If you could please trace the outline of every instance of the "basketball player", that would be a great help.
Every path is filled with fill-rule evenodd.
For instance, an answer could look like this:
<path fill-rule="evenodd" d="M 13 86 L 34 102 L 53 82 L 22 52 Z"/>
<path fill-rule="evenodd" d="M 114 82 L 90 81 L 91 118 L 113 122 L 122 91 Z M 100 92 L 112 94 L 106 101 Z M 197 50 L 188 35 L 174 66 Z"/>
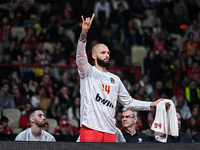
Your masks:
<path fill-rule="evenodd" d="M 31 124 L 31 128 L 29 128 L 23 131 L 19 134 L 17 136 L 15 139 L 15 141 L 47 141 L 52 142 L 56 141 L 54 137 L 49 133 L 43 130 L 42 131 L 42 127 L 45 127 L 45 120 L 44 113 L 39 109 L 38 109 L 33 108 L 28 111 L 28 116 Z"/>
<path fill-rule="evenodd" d="M 80 78 L 81 109 L 80 113 L 81 115 L 81 121 L 80 142 L 116 142 L 115 129 L 115 107 L 118 100 L 125 108 L 133 110 L 151 110 L 151 107 L 156 107 L 161 100 L 161 99 L 154 102 L 145 102 L 136 100 L 131 97 L 124 86 L 119 77 L 107 71 L 106 69 L 109 65 L 110 52 L 107 46 L 100 43 L 94 46 L 92 50 L 92 56 L 95 62 L 95 66 L 91 66 L 88 62 L 86 51 L 86 41 L 88 30 L 89 30 L 95 15 L 93 14 L 91 18 L 85 18 L 81 15 L 82 21 L 82 32 L 79 39 L 78 44 L 76 56 L 76 62 L 78 67 L 78 71 Z"/>

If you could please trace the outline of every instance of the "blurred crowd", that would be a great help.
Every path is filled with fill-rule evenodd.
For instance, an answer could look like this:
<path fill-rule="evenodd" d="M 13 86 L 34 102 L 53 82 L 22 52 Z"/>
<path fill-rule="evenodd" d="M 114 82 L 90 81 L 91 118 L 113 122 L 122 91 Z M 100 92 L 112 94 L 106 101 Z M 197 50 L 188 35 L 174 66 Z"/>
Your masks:
<path fill-rule="evenodd" d="M 95 18 L 90 30 L 87 43 L 89 43 L 87 48 L 88 60 L 92 64 L 91 50 L 94 45 L 99 42 L 105 43 L 109 47 L 111 54 L 110 67 L 120 66 L 136 67 L 132 64 L 131 51 L 133 46 L 143 46 L 147 52 L 147 55 L 143 61 L 141 78 L 137 83 L 134 79 L 134 73 L 124 70 L 107 68 L 112 72 L 120 77 L 130 94 L 133 98 L 145 101 L 151 101 L 160 98 L 172 99 L 182 119 L 182 130 L 193 136 L 199 131 L 200 119 L 199 121 L 200 88 L 200 53 L 199 49 L 200 39 L 200 4 L 198 0 L 81 0 L 72 1 L 70 0 L 11 0 L 6 2 L 0 1 L 0 58 L 1 63 L 0 68 L 0 84 L 1 88 L 0 95 L 1 125 L 7 120 L 3 114 L 4 109 L 9 108 L 16 108 L 20 110 L 22 116 L 26 115 L 27 107 L 39 107 L 45 114 L 46 118 L 55 118 L 60 128 L 65 125 L 70 125 L 70 122 L 77 122 L 70 126 L 70 135 L 78 135 L 80 111 L 79 78 L 76 68 L 75 58 L 77 41 L 81 31 L 81 15 L 90 16 L 95 12 Z M 140 131 L 149 130 L 155 116 L 155 110 L 148 112 L 138 112 L 137 126 Z M 117 103 L 116 123 L 117 127 L 122 128 L 121 119 L 121 114 L 122 106 Z M 16 34 L 13 36 L 15 29 L 23 29 L 25 35 Z M 20 128 L 24 129 L 30 126 L 27 119 L 25 124 L 19 124 Z M 64 114 L 67 118 L 63 122 L 62 117 Z M 61 66 L 72 66 L 69 68 L 65 68 Z M 60 66 L 55 68 L 51 65 L 56 65 Z M 54 134 L 61 132 L 57 130 Z M 36 64 L 42 67 L 33 66 Z M 32 66 L 27 66 L 27 64 L 32 64 Z"/>

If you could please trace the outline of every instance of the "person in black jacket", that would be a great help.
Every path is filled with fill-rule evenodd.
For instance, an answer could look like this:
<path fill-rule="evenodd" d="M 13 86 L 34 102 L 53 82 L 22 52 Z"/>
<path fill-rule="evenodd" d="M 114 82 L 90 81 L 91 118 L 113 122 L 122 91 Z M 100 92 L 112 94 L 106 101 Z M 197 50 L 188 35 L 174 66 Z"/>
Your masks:
<path fill-rule="evenodd" d="M 122 129 L 122 133 L 127 143 L 137 143 L 150 142 L 149 137 L 145 134 L 136 129 L 137 125 L 136 123 L 137 121 L 137 112 L 135 111 L 130 110 L 125 108 L 123 108 L 122 111 L 122 124 L 124 128 Z"/>
<path fill-rule="evenodd" d="M 179 136 L 178 137 L 174 137 L 170 135 L 169 136 L 168 134 L 167 143 L 192 143 L 193 141 L 191 137 L 186 133 L 180 130 L 181 126 L 181 117 L 179 113 L 177 113 L 178 124 L 179 132 Z M 155 138 L 154 141 L 155 142 L 157 143 L 158 142 Z"/>

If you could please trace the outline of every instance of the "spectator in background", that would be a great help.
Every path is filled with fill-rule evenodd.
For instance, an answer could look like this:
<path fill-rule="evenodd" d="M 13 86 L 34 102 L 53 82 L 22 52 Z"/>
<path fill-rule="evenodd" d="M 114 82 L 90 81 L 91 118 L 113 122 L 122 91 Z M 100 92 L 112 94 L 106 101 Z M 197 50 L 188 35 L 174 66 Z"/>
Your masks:
<path fill-rule="evenodd" d="M 15 107 L 20 110 L 22 111 L 27 103 L 28 101 L 24 95 L 22 95 L 19 85 L 15 84 L 16 85 L 12 85 L 12 92 L 15 102 Z"/>
<path fill-rule="evenodd" d="M 45 87 L 46 86 L 41 85 L 37 88 L 36 94 L 32 96 L 31 100 L 31 104 L 32 104 L 34 108 L 39 108 L 45 112 L 46 114 L 46 111 L 50 105 L 51 101 L 50 97 L 46 96 L 48 95 L 48 93 Z"/>
<path fill-rule="evenodd" d="M 62 113 L 59 123 L 59 125 L 55 128 L 54 133 L 55 134 L 57 134 L 60 130 L 60 124 L 61 126 L 64 125 L 68 125 L 69 128 L 70 126 L 70 132 L 71 134 L 76 136 L 77 135 L 79 134 L 79 131 L 77 127 L 73 126 L 68 123 L 68 115 L 64 113 L 63 115 Z"/>
<path fill-rule="evenodd" d="M 63 86 L 69 86 L 69 74 L 66 70 L 64 73 L 63 71 L 62 77 L 58 82 L 57 90 L 60 91 Z"/>
<path fill-rule="evenodd" d="M 20 14 L 18 14 L 15 20 L 13 21 L 15 22 L 10 23 L 9 18 L 7 16 L 3 16 L 3 17 L 0 24 L 0 55 L 2 55 L 4 49 L 8 48 L 9 46 L 9 42 L 12 37 L 11 32 L 11 28 L 15 25 L 18 20 L 20 16 Z"/>
<path fill-rule="evenodd" d="M 66 58 L 66 54 L 64 52 L 64 47 L 63 49 L 62 44 L 59 40 L 57 43 L 56 41 L 56 45 L 54 51 L 51 55 L 52 61 L 51 59 L 51 63 L 56 64 L 61 60 Z"/>
<path fill-rule="evenodd" d="M 194 106 L 192 110 L 192 116 L 190 116 L 197 119 L 197 123 L 199 127 L 200 125 L 199 112 L 199 107 L 198 106 Z M 188 118 L 187 121 L 187 127 L 190 128 L 190 124 L 191 120 L 190 122 L 191 118 Z"/>
<path fill-rule="evenodd" d="M 176 95 L 177 102 L 176 100 L 175 105 L 179 110 L 180 114 L 183 119 L 186 120 L 191 117 L 191 113 L 190 109 L 187 105 L 187 103 L 185 99 L 185 93 L 183 92 L 177 92 Z"/>
<path fill-rule="evenodd" d="M 110 20 L 111 11 L 110 2 L 109 4 L 108 0 L 97 0 L 94 5 L 94 9 L 95 17 L 94 24 L 95 22 L 94 26 L 96 26 L 95 33 L 94 37 L 98 40 L 104 40 L 103 33 L 103 29 L 109 26 Z"/>
<path fill-rule="evenodd" d="M 30 18 L 31 14 L 37 15 L 37 9 L 34 5 L 34 4 L 33 2 L 31 6 L 30 2 L 26 1 L 19 2 L 18 0 L 17 5 L 17 6 L 15 10 L 15 14 L 16 14 L 20 13 L 21 15 L 21 16 L 17 24 L 17 26 L 21 26 L 26 27 L 31 24 Z"/>
<path fill-rule="evenodd" d="M 150 29 L 154 26 L 156 25 L 153 23 L 157 22 L 157 25 L 160 26 L 161 26 L 161 21 L 159 17 L 157 15 L 157 10 L 155 9 L 153 9 L 151 14 L 148 14 L 147 19 L 146 18 L 143 22 L 143 27 L 146 27 Z"/>
<path fill-rule="evenodd" d="M 47 110 L 46 115 L 48 118 L 52 118 L 56 120 L 57 120 L 58 124 L 61 116 L 61 112 L 60 101 L 58 96 L 54 96 L 52 99 L 51 103 Z"/>
<path fill-rule="evenodd" d="M 32 58 L 33 60 L 32 56 L 33 57 L 32 51 L 31 50 L 27 48 L 27 43 L 26 42 L 23 42 L 19 43 L 19 53 L 21 53 L 21 57 L 26 56 L 28 57 L 28 61 L 27 64 L 31 64 L 33 62 Z M 23 62 L 23 58 L 21 58 L 22 60 Z"/>
<path fill-rule="evenodd" d="M 26 28 L 26 33 L 25 37 L 22 38 L 20 42 L 20 44 L 22 43 L 26 43 L 27 45 L 27 50 L 31 50 L 33 55 L 35 52 L 34 52 L 36 49 L 36 45 L 37 39 L 40 34 L 42 29 L 41 28 L 37 28 L 37 31 L 34 27 L 30 26 Z"/>
<path fill-rule="evenodd" d="M 185 13 L 183 9 L 184 8 L 178 8 L 178 12 L 176 16 L 177 22 L 177 24 L 179 28 L 179 32 L 181 35 L 182 37 L 184 35 L 185 31 L 184 25 L 186 27 L 187 27 L 191 24 L 190 23 L 189 19 Z"/>
<path fill-rule="evenodd" d="M 122 78 L 122 82 L 125 87 L 130 94 L 131 94 L 132 90 L 131 88 L 131 84 L 129 80 L 124 78 L 123 80 Z"/>
<path fill-rule="evenodd" d="M 114 10 L 120 9 L 119 8 L 121 3 L 124 7 L 126 11 L 127 10 L 129 9 L 129 5 L 127 1 L 128 0 L 114 0 L 116 1 L 112 1 L 112 6 Z"/>
<path fill-rule="evenodd" d="M 69 107 L 72 106 L 72 100 L 71 100 L 69 88 L 67 86 L 63 86 L 59 95 L 61 110 L 62 114 L 63 113 L 68 110 Z"/>
<path fill-rule="evenodd" d="M 45 122 L 45 126 L 41 128 L 43 129 L 41 130 L 47 131 L 45 132 L 49 132 L 49 123 L 47 122 Z"/>
<path fill-rule="evenodd" d="M 198 83 L 196 84 L 200 84 L 200 68 L 199 63 L 195 61 L 194 63 L 193 61 L 192 68 L 188 70 L 187 75 L 190 79 L 194 80 Z"/>
<path fill-rule="evenodd" d="M 48 96 L 52 98 L 54 94 L 54 89 L 55 91 L 54 87 L 54 83 L 51 79 L 51 77 L 49 73 L 45 73 L 42 78 L 41 83 L 40 81 L 40 85 L 44 86 L 47 90 L 48 92 Z"/>
<path fill-rule="evenodd" d="M 10 67 L 4 66 L 0 66 L 1 73 L 0 76 L 1 81 L 3 79 L 8 79 L 10 73 L 14 70 L 18 70 L 18 67 L 16 66 L 17 67 L 13 66 L 8 66 Z M 9 64 L 13 64 L 11 62 L 11 57 L 9 52 L 4 52 L 3 55 L 1 63 Z"/>
<path fill-rule="evenodd" d="M 146 98 L 150 96 L 146 93 L 145 88 L 140 86 L 137 92 L 134 97 L 134 99 L 145 101 Z"/>
<path fill-rule="evenodd" d="M 170 54 L 167 50 L 163 49 L 160 54 L 155 56 L 152 61 L 150 76 L 150 79 L 153 84 L 155 84 L 158 81 L 162 81 L 164 84 L 165 82 L 166 77 L 171 75 L 171 69 L 170 67 L 171 63 Z M 156 85 L 152 85 L 154 86 Z"/>
<path fill-rule="evenodd" d="M 9 80 L 11 84 L 12 85 L 16 84 L 20 84 L 21 82 L 21 81 L 18 71 L 14 70 L 15 71 L 11 71 L 9 75 Z"/>
<path fill-rule="evenodd" d="M 56 37 L 57 35 L 59 24 L 58 20 L 58 16 L 54 13 L 51 15 L 50 22 L 49 24 L 48 24 L 46 37 L 47 41 L 53 42 L 57 41 Z"/>
<path fill-rule="evenodd" d="M 52 10 L 51 8 L 52 6 L 51 2 L 47 2 L 45 8 L 44 12 L 42 12 L 40 20 L 40 24 L 43 28 L 47 28 L 50 23 L 51 23 L 50 18 L 51 20 Z"/>
<path fill-rule="evenodd" d="M 168 31 L 170 33 L 176 33 L 177 31 L 177 24 L 175 16 L 173 13 L 173 11 L 169 11 L 171 10 L 167 7 L 166 6 L 163 10 L 163 15 L 161 17 L 161 22 L 163 29 L 164 30 Z"/>
<path fill-rule="evenodd" d="M 50 64 L 48 64 L 44 66 L 43 71 L 43 76 L 45 74 L 49 74 L 50 75 L 50 79 L 52 82 L 53 89 L 55 89 L 57 86 L 57 80 L 53 75 L 53 69 Z"/>
<path fill-rule="evenodd" d="M 189 34 L 188 32 L 188 38 L 186 42 L 184 42 L 183 46 L 183 50 L 187 52 L 188 55 L 192 57 L 193 61 L 198 60 L 196 57 L 200 57 L 200 53 L 198 44 L 196 44 L 198 43 L 194 41 L 194 35 L 191 31 Z"/>
<path fill-rule="evenodd" d="M 144 73 L 150 75 L 151 70 L 150 70 L 152 63 L 152 61 L 155 55 L 153 51 L 151 49 L 149 52 L 148 50 L 147 56 L 148 57 L 144 58 L 144 63 L 143 61 L 144 69 Z"/>
<path fill-rule="evenodd" d="M 196 117 L 191 117 L 190 119 L 189 126 L 186 131 L 188 135 L 189 134 L 191 137 L 195 134 L 191 132 L 194 132 L 194 130 L 199 128 L 198 121 Z"/>
<path fill-rule="evenodd" d="M 173 92 L 174 92 L 180 89 L 180 88 L 184 88 L 188 81 L 187 74 L 187 72 L 183 70 L 181 61 L 180 59 L 176 59 L 174 62 L 173 77 Z"/>
<path fill-rule="evenodd" d="M 191 22 L 193 19 L 196 19 L 196 15 L 198 14 L 199 10 L 199 6 L 196 2 L 195 0 L 187 0 L 189 1 L 185 1 L 185 5 L 186 4 L 188 11 L 188 15 L 190 16 L 188 16 Z"/>
<path fill-rule="evenodd" d="M 80 96 L 76 96 L 73 101 L 73 105 L 70 107 L 69 108 L 67 112 L 68 116 L 69 123 L 71 121 L 73 121 L 77 122 L 77 124 L 78 126 L 76 127 L 80 128 Z"/>
<path fill-rule="evenodd" d="M 24 110 L 24 114 L 20 116 L 19 123 L 19 127 L 23 129 L 24 130 L 30 127 L 30 123 L 28 118 L 28 114 L 27 114 L 30 109 L 32 108 L 32 104 L 31 103 L 27 103 L 25 106 Z"/>
<path fill-rule="evenodd" d="M 133 19 L 130 19 L 128 22 L 127 26 L 124 32 L 125 39 L 124 42 L 125 50 L 125 54 L 127 57 L 128 58 L 130 57 L 131 51 L 130 53 L 131 46 L 136 45 L 137 45 L 139 40 L 138 39 L 139 32 L 137 27 L 136 24 Z"/>
<path fill-rule="evenodd" d="M 184 36 L 184 41 L 186 41 L 187 40 L 189 36 L 188 35 L 189 33 L 193 33 L 193 40 L 194 42 L 198 42 L 200 35 L 199 36 L 200 32 L 200 31 L 198 27 L 198 23 L 196 19 L 194 19 L 191 24 L 187 29 Z"/>
<path fill-rule="evenodd" d="M 60 126 L 60 128 L 56 134 L 57 135 L 62 135 L 75 136 L 71 128 L 71 125 L 66 121 L 62 121 L 59 126 Z"/>
<path fill-rule="evenodd" d="M 112 42 L 115 43 L 116 43 L 116 42 L 121 40 L 121 32 L 123 32 L 123 34 L 126 27 L 127 22 L 128 24 L 128 20 L 130 20 L 130 15 L 128 11 L 127 9 L 126 11 L 124 4 L 120 3 L 119 3 L 117 9 L 118 10 L 112 11 L 110 19 L 111 26 L 112 32 Z M 119 1 L 116 1 L 114 2 L 118 2 Z M 90 54 L 89 56 L 91 56 Z"/>
<path fill-rule="evenodd" d="M 123 129 L 122 120 L 122 112 L 118 111 L 116 111 L 115 120 L 116 118 L 116 127 L 120 129 L 121 131 Z"/>
<path fill-rule="evenodd" d="M 155 99 L 155 96 L 153 92 L 153 87 L 151 83 L 149 81 L 149 75 L 147 74 L 145 74 L 141 77 L 143 78 L 139 81 L 140 85 L 140 86 L 144 88 L 146 93 L 152 98 L 150 99 Z"/>
<path fill-rule="evenodd" d="M 181 117 L 179 113 L 177 113 L 178 125 L 179 132 L 179 136 L 178 137 L 174 137 L 170 135 L 168 135 L 167 142 L 168 143 L 192 143 L 193 142 L 191 136 L 186 133 L 180 130 L 181 128 Z M 154 139 L 154 142 L 158 142 L 158 141 Z"/>
<path fill-rule="evenodd" d="M 34 93 L 33 91 L 29 89 L 29 80 L 22 80 L 21 87 L 22 93 L 26 98 L 28 101 L 29 103 L 32 96 Z"/>
<path fill-rule="evenodd" d="M 4 131 L 2 123 L 0 123 L 0 135 L 4 134 Z"/>
<path fill-rule="evenodd" d="M 50 63 L 52 59 L 48 51 L 44 49 L 44 43 L 40 41 L 40 42 L 37 43 L 37 47 L 34 53 L 35 54 L 34 61 L 35 59 L 35 63 L 43 65 L 49 64 Z"/>
<path fill-rule="evenodd" d="M 74 24 L 75 26 L 76 21 L 75 14 L 76 16 L 76 12 L 75 12 L 73 7 L 70 1 L 66 1 L 63 5 L 64 8 L 62 10 L 60 16 L 61 16 L 60 21 L 62 24 L 63 25 L 67 28 L 69 28 L 73 27 Z"/>
<path fill-rule="evenodd" d="M 20 77 L 23 79 L 28 80 L 33 79 L 33 75 L 34 75 L 31 69 L 31 67 L 19 66 L 20 73 Z M 28 61 L 29 57 L 27 55 L 23 55 L 22 59 L 21 64 L 25 65 L 30 64 Z"/>
<path fill-rule="evenodd" d="M 30 121 L 31 127 L 23 131 L 20 134 L 19 133 L 15 139 L 15 141 L 45 141 L 54 142 L 56 141 L 54 137 L 50 134 L 42 129 L 44 126 L 45 128 L 45 117 L 43 112 L 39 109 L 30 109 L 28 112 L 28 117 Z"/>
<path fill-rule="evenodd" d="M 190 55 L 188 55 L 186 51 L 181 51 L 180 58 L 183 70 L 184 69 L 191 69 L 192 67 L 193 61 Z"/>
<path fill-rule="evenodd" d="M 127 143 L 137 143 L 150 142 L 149 137 L 145 134 L 141 132 L 139 132 L 136 128 L 137 116 L 137 112 L 127 109 L 123 108 L 125 109 L 122 109 L 122 124 L 124 128 L 123 127 L 122 133 L 124 137 L 125 138 Z"/>
<path fill-rule="evenodd" d="M 9 85 L 7 82 L 5 82 L 1 84 L 0 99 L 0 107 L 1 111 L 6 108 L 15 108 L 15 102 L 13 97 L 12 94 L 9 93 L 10 86 Z"/>
<path fill-rule="evenodd" d="M 110 7 L 110 3 L 106 0 L 98 0 L 95 4 L 94 8 L 95 18 L 95 23 L 99 26 L 107 26 L 110 18 L 111 9 Z"/>
<path fill-rule="evenodd" d="M 62 43 L 62 47 L 66 49 L 62 50 L 63 53 L 65 54 L 69 54 L 74 50 L 74 46 L 72 41 L 71 40 L 65 33 L 65 28 L 63 26 L 59 26 L 58 28 L 56 38 L 55 36 L 56 40 L 54 41 L 58 41 Z M 69 59 L 69 56 L 71 55 L 67 55 L 67 59 Z"/>
<path fill-rule="evenodd" d="M 199 127 L 195 127 L 197 128 L 194 128 L 191 130 L 192 134 L 191 135 L 194 142 L 200 142 L 200 131 Z"/>
<path fill-rule="evenodd" d="M 149 129 L 150 129 L 152 125 L 155 118 L 156 110 L 154 107 L 153 110 L 148 113 L 147 122 L 148 120 Z"/>
<path fill-rule="evenodd" d="M 160 98 L 163 93 L 165 93 L 165 89 L 162 81 L 157 81 L 155 85 L 154 96 L 155 94 L 155 99 L 156 99 Z"/>
<path fill-rule="evenodd" d="M 184 0 L 176 0 L 174 6 L 174 14 L 177 15 L 179 14 L 179 9 L 183 9 L 182 10 L 185 16 L 188 16 L 188 9 L 186 5 Z"/>
<path fill-rule="evenodd" d="M 155 38 L 159 37 L 158 36 L 163 34 L 163 30 L 161 26 L 161 24 L 158 19 L 154 18 L 152 21 L 152 37 L 155 41 Z"/>
<path fill-rule="evenodd" d="M 13 134 L 13 130 L 12 129 L 8 127 L 9 119 L 5 116 L 4 115 L 1 119 L 1 123 L 3 126 L 4 134 Z"/>
<path fill-rule="evenodd" d="M 185 94 L 187 102 L 188 105 L 191 111 L 192 111 L 193 106 L 198 106 L 199 108 L 200 104 L 200 90 L 197 85 L 196 81 L 192 80 L 191 80 L 189 84 L 185 89 Z"/>
<path fill-rule="evenodd" d="M 17 42 L 15 40 L 11 40 L 9 44 L 9 47 L 5 49 L 4 48 L 4 52 L 6 52 L 10 53 L 11 58 L 11 62 L 14 63 L 18 63 L 22 60 L 20 60 L 21 58 L 20 53 L 17 48 Z"/>
<path fill-rule="evenodd" d="M 130 11 L 131 11 L 131 15 L 133 18 L 137 18 L 141 20 L 143 20 L 145 18 L 144 7 L 143 2 L 139 0 L 132 0 L 134 1 L 129 1 Z"/>

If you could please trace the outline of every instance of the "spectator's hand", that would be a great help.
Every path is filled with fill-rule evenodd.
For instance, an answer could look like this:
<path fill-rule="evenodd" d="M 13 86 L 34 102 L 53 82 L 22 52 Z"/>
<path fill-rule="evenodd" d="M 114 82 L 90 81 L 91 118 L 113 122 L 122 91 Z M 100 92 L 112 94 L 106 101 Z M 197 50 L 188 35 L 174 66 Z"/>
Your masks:
<path fill-rule="evenodd" d="M 90 17 L 89 17 L 84 20 L 83 14 L 81 17 L 82 19 L 82 31 L 83 33 L 87 33 L 90 28 L 91 25 L 95 15 L 94 12 L 92 16 L 90 20 Z"/>

